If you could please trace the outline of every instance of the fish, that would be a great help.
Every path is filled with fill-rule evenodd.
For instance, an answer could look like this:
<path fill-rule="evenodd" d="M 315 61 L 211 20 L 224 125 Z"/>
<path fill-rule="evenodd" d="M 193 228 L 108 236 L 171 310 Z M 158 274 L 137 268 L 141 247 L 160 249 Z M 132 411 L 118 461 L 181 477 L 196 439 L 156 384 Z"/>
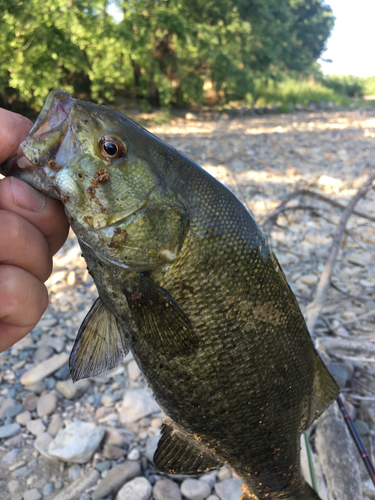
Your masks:
<path fill-rule="evenodd" d="M 195 476 L 228 464 L 243 482 L 241 500 L 284 499 L 304 500 L 319 499 L 318 495 L 302 478 L 300 464 L 300 437 L 337 397 L 339 389 L 315 348 L 296 299 L 274 254 L 254 219 L 234 194 L 194 162 L 125 116 L 107 107 L 73 98 L 65 92 L 55 90 L 50 93 L 15 162 L 9 162 L 0 167 L 1 174 L 17 176 L 47 195 L 61 200 L 98 291 L 98 296 L 80 328 L 68 362 L 73 381 L 96 375 L 117 365 L 131 351 L 165 416 L 160 438 L 154 457 L 154 465 L 161 472 Z"/>

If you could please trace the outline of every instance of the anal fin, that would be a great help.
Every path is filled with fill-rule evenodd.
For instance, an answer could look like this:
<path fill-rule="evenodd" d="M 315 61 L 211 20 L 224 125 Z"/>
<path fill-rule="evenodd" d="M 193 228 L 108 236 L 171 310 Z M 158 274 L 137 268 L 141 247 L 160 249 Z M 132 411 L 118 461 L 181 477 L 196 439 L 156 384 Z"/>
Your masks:
<path fill-rule="evenodd" d="M 195 440 L 193 436 L 187 435 L 180 436 L 172 426 L 164 423 L 161 430 L 162 435 L 153 459 L 155 466 L 159 471 L 174 474 L 193 474 L 195 475 L 219 468 L 223 463 L 200 444 L 198 440 Z"/>
<path fill-rule="evenodd" d="M 113 314 L 110 310 L 99 297 L 94 303 L 81 325 L 70 356 L 69 363 L 70 374 L 74 382 L 84 378 L 95 376 L 118 365 L 129 351 L 128 341 L 123 330 Z"/>
<path fill-rule="evenodd" d="M 329 371 L 318 353 L 317 354 L 317 362 L 314 386 L 314 390 L 313 403 L 311 409 L 311 417 L 305 430 L 333 403 L 339 394 L 340 390 L 338 385 Z"/>

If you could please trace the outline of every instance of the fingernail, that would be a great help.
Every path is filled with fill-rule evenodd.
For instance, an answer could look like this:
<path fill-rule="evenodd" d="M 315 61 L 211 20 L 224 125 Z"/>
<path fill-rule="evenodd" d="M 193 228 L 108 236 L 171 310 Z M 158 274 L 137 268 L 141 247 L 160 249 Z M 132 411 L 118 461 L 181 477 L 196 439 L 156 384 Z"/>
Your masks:
<path fill-rule="evenodd" d="M 30 211 L 37 212 L 41 211 L 45 205 L 45 199 L 44 195 L 24 182 L 14 177 L 10 177 L 10 182 L 14 200 L 14 204 L 20 208 Z"/>

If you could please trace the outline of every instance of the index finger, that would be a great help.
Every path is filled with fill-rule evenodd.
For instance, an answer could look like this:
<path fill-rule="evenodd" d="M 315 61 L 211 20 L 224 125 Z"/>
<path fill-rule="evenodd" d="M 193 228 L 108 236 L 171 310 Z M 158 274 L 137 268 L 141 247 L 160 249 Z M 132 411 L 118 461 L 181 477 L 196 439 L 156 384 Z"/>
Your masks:
<path fill-rule="evenodd" d="M 32 126 L 32 122 L 27 118 L 20 115 L 1 108 L 0 109 L 0 142 L 1 146 L 0 151 L 0 164 L 17 153 L 19 145 L 26 137 Z"/>

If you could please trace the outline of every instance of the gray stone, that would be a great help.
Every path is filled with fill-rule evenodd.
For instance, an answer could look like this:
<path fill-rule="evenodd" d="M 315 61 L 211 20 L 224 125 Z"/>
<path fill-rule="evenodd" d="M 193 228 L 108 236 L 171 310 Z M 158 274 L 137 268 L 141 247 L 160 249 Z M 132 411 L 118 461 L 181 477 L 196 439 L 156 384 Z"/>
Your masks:
<path fill-rule="evenodd" d="M 129 452 L 127 456 L 128 460 L 139 460 L 140 458 L 140 453 L 139 449 L 135 448 Z"/>
<path fill-rule="evenodd" d="M 329 370 L 330 372 L 333 376 L 338 384 L 341 388 L 344 388 L 348 382 L 349 376 L 348 372 L 344 369 L 336 364 L 331 362 L 330 364 L 329 362 Z"/>
<path fill-rule="evenodd" d="M 192 500 L 204 500 L 211 492 L 211 488 L 207 482 L 196 480 L 198 479 L 185 479 L 181 485 L 181 492 L 187 499 Z"/>
<path fill-rule="evenodd" d="M 100 463 L 96 465 L 96 469 L 102 472 L 109 470 L 111 467 L 111 461 L 107 460 L 105 461 Z"/>
<path fill-rule="evenodd" d="M 95 469 L 89 473 L 85 476 L 78 479 L 62 490 L 59 494 L 55 496 L 53 500 L 73 500 L 79 499 L 82 494 L 88 489 L 93 487 L 97 482 L 99 478 L 99 472 Z M 57 481 L 54 486 L 57 490 Z"/>
<path fill-rule="evenodd" d="M 14 493 L 18 491 L 20 488 L 20 484 L 18 480 L 13 480 L 8 483 L 8 489 L 10 493 Z"/>
<path fill-rule="evenodd" d="M 33 489 L 25 491 L 23 495 L 23 499 L 26 500 L 40 500 L 42 497 L 41 493 L 35 488 L 33 488 Z"/>
<path fill-rule="evenodd" d="M 44 432 L 45 432 L 46 428 L 42 420 L 43 419 L 37 419 L 35 420 L 31 420 L 27 422 L 26 427 L 33 435 L 38 436 Z"/>
<path fill-rule="evenodd" d="M 74 481 L 78 479 L 81 475 L 81 468 L 78 464 L 71 466 L 68 471 L 68 476 L 71 481 Z"/>
<path fill-rule="evenodd" d="M 230 469 L 227 465 L 223 465 L 218 472 L 218 479 L 221 481 L 223 481 L 232 477 L 232 473 Z"/>
<path fill-rule="evenodd" d="M 16 422 L 24 426 L 28 423 L 27 422 L 31 420 L 31 415 L 30 411 L 26 410 L 21 413 L 19 413 L 16 417 Z"/>
<path fill-rule="evenodd" d="M 69 356 L 67 353 L 62 353 L 53 356 L 35 366 L 26 372 L 21 376 L 20 381 L 24 386 L 28 386 L 43 380 L 44 378 L 60 369 L 63 365 L 67 363 Z"/>
<path fill-rule="evenodd" d="M 130 481 L 125 484 L 119 491 L 117 495 L 117 500 L 148 500 L 151 494 L 152 490 L 151 484 L 149 482 L 145 477 L 136 477 Z"/>
<path fill-rule="evenodd" d="M 206 500 L 220 500 L 218 496 L 216 495 L 209 495 Z"/>
<path fill-rule="evenodd" d="M 13 477 L 19 477 L 26 476 L 24 475 L 28 472 L 28 468 L 27 466 L 23 466 L 14 470 L 12 474 Z"/>
<path fill-rule="evenodd" d="M 48 452 L 48 450 L 49 446 L 52 441 L 53 438 L 48 433 L 44 432 L 37 436 L 37 437 L 35 441 L 34 442 L 34 448 L 42 455 L 47 458 L 51 458 L 51 457 Z"/>
<path fill-rule="evenodd" d="M 7 465 L 11 465 L 12 464 L 19 453 L 21 449 L 15 448 L 9 452 L 5 455 L 3 456 L 2 461 L 3 463 Z"/>
<path fill-rule="evenodd" d="M 360 435 L 360 436 L 364 437 L 368 435 L 369 435 L 370 431 L 369 427 L 366 422 L 365 422 L 361 420 L 357 420 L 354 422 L 357 430 Z"/>
<path fill-rule="evenodd" d="M 0 419 L 4 419 L 9 408 L 10 408 L 15 405 L 15 403 L 14 399 L 10 398 L 7 398 L 3 400 L 0 406 Z"/>
<path fill-rule="evenodd" d="M 152 463 L 153 463 L 153 457 L 160 439 L 161 435 L 153 435 L 148 438 L 146 442 L 146 446 L 145 453 L 144 453 L 147 459 Z"/>
<path fill-rule="evenodd" d="M 54 488 L 53 483 L 49 483 L 45 485 L 43 489 L 43 496 L 47 496 L 51 494 L 53 492 Z"/>
<path fill-rule="evenodd" d="M 22 404 L 17 404 L 8 408 L 6 415 L 7 418 L 13 418 L 23 411 L 24 408 Z"/>
<path fill-rule="evenodd" d="M 30 392 L 32 392 L 36 394 L 40 394 L 46 389 L 46 385 L 44 381 L 39 381 L 24 387 L 26 390 Z"/>
<path fill-rule="evenodd" d="M 66 364 L 59 370 L 53 376 L 59 380 L 65 380 L 69 378 L 70 377 L 70 373 L 68 364 Z"/>
<path fill-rule="evenodd" d="M 92 500 L 99 500 L 103 498 L 111 495 L 115 495 L 122 486 L 127 482 L 141 474 L 140 462 L 129 461 L 122 464 L 118 465 L 111 469 L 106 477 L 102 480 L 97 488 L 92 495 Z"/>
<path fill-rule="evenodd" d="M 87 463 L 91 458 L 103 439 L 105 431 L 103 426 L 98 427 L 93 423 L 88 423 L 80 421 L 76 421 L 67 426 L 65 429 L 60 430 L 49 446 L 48 452 L 52 456 L 68 463 Z"/>
<path fill-rule="evenodd" d="M 80 380 L 75 383 L 70 379 L 66 380 L 57 382 L 56 388 L 64 397 L 68 399 L 72 399 L 80 397 L 85 394 L 90 385 L 90 381 L 87 379 Z"/>
<path fill-rule="evenodd" d="M 12 424 L 8 424 L 1 426 L 0 427 L 0 439 L 6 438 L 14 436 L 20 432 L 21 428 L 21 427 L 18 423 L 14 423 Z"/>
<path fill-rule="evenodd" d="M 53 353 L 53 349 L 51 347 L 45 346 L 47 347 L 41 347 L 36 350 L 34 354 L 34 362 L 37 363 L 38 363 L 47 359 L 51 357 Z"/>
<path fill-rule="evenodd" d="M 160 411 L 160 408 L 153 397 L 151 393 L 143 389 L 128 389 L 125 394 L 119 416 L 121 423 L 126 424 L 135 422 L 140 419 Z"/>
<path fill-rule="evenodd" d="M 181 493 L 179 488 L 177 484 L 173 481 L 169 479 L 161 479 L 156 482 L 153 488 L 153 494 L 154 500 L 181 500 Z"/>
<path fill-rule="evenodd" d="M 217 477 L 218 475 L 218 471 L 215 470 L 207 473 L 206 473 L 199 478 L 199 480 L 207 482 L 211 488 L 213 488 L 216 482 Z"/>
<path fill-rule="evenodd" d="M 60 416 L 61 415 L 56 414 L 51 417 L 51 419 L 47 431 L 52 437 L 55 437 L 60 429 L 62 428 L 63 424 L 63 422 Z"/>
<path fill-rule="evenodd" d="M 38 397 L 34 395 L 28 395 L 23 401 L 23 405 L 25 409 L 26 410 L 33 411 L 35 410 L 37 405 Z"/>
<path fill-rule="evenodd" d="M 39 417 L 44 417 L 54 412 L 57 406 L 57 398 L 55 394 L 53 393 L 47 393 L 39 398 L 37 404 L 37 412 Z"/>
<path fill-rule="evenodd" d="M 131 360 L 127 365 L 127 370 L 129 379 L 133 381 L 136 381 L 139 377 L 141 374 L 141 372 L 137 364 L 134 360 Z"/>
<path fill-rule="evenodd" d="M 242 481 L 236 478 L 231 478 L 225 480 L 221 482 L 216 483 L 215 488 L 215 492 L 221 500 L 239 500 L 243 493 L 241 489 Z"/>

